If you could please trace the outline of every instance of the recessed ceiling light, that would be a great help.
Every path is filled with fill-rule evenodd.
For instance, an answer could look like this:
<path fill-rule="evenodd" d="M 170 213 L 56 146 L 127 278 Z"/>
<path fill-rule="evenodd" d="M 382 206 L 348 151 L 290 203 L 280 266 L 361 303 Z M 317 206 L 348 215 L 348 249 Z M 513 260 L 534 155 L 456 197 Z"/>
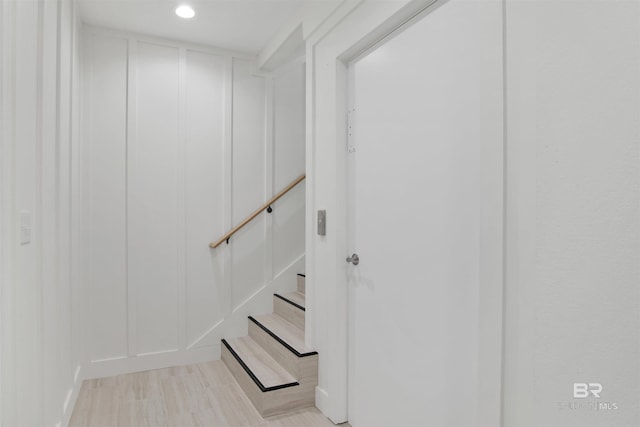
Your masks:
<path fill-rule="evenodd" d="M 177 7 L 175 11 L 176 15 L 182 18 L 187 19 L 193 18 L 195 16 L 195 12 L 192 7 L 191 7 L 187 5 L 179 5 L 181 6 Z"/>

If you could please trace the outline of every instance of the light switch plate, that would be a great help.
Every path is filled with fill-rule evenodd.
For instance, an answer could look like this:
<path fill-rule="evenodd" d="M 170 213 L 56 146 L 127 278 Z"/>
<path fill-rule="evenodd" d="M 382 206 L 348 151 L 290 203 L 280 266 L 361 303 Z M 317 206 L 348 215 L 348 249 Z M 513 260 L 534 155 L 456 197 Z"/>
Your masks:
<path fill-rule="evenodd" d="M 20 241 L 22 245 L 25 245 L 31 243 L 31 234 L 32 230 L 31 223 L 31 212 L 27 211 L 20 211 Z"/>
<path fill-rule="evenodd" d="M 318 210 L 317 215 L 317 234 L 321 236 L 325 236 L 326 234 L 326 210 Z"/>

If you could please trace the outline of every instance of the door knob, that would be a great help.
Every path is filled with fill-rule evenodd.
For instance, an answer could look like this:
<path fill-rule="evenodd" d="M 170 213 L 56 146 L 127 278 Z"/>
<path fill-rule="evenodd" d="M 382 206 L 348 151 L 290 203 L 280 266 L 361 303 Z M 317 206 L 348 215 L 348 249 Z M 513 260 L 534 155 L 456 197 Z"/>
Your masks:
<path fill-rule="evenodd" d="M 359 256 L 355 253 L 351 256 L 346 258 L 346 262 L 351 263 L 355 266 L 359 264 Z"/>

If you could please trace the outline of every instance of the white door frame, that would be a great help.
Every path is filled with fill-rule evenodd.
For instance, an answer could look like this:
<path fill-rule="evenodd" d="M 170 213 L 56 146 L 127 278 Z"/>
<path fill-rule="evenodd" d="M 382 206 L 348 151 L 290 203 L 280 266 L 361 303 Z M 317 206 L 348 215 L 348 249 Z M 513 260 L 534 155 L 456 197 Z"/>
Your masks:
<path fill-rule="evenodd" d="M 348 296 L 345 258 L 351 249 L 347 247 L 347 191 L 346 148 L 347 64 L 388 37 L 397 29 L 443 5 L 447 0 L 400 0 L 386 2 L 364 1 L 346 1 L 307 41 L 307 194 L 306 212 L 307 334 L 309 344 L 318 349 L 320 356 L 319 384 L 316 393 L 316 404 L 321 411 L 336 423 L 347 421 L 348 353 Z M 479 316 L 477 419 L 477 426 L 495 427 L 501 425 L 502 343 L 504 242 L 504 136 L 484 148 L 481 168 L 483 196 L 481 209 Z M 316 210 L 327 210 L 326 236 L 316 235 Z M 502 9 L 503 0 L 480 0 L 493 3 Z"/>

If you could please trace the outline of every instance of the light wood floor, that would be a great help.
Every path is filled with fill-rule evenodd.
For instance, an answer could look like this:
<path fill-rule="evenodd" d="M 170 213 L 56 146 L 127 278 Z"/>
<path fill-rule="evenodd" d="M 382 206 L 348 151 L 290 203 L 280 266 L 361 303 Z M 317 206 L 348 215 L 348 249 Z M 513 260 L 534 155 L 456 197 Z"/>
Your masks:
<path fill-rule="evenodd" d="M 84 381 L 70 423 L 70 427 L 253 427 L 277 426 L 282 427 L 313 427 L 334 426 L 331 422 L 315 408 L 300 410 L 290 414 L 263 419 L 253 406 L 222 361 L 212 362 L 124 375 L 114 377 Z"/>

